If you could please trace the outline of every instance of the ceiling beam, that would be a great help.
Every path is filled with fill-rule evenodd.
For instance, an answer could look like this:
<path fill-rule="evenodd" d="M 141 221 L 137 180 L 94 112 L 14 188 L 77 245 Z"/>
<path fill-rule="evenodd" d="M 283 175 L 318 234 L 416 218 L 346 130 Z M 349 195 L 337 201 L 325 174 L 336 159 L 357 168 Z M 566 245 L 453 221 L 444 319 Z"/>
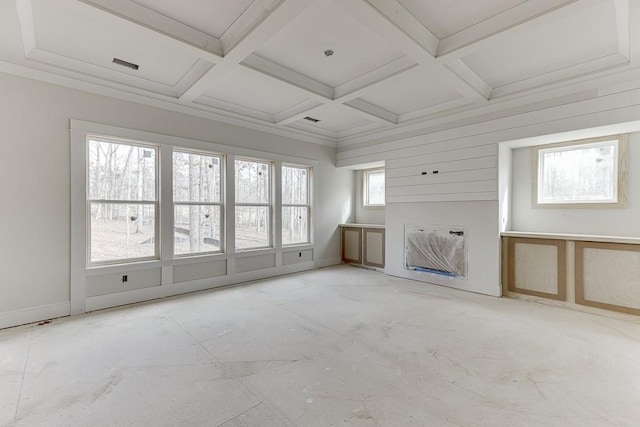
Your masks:
<path fill-rule="evenodd" d="M 353 87 L 359 88 L 339 98 L 334 95 L 336 89 L 294 71 L 257 55 L 251 55 L 240 64 L 249 70 L 270 76 L 305 92 L 310 98 L 309 102 L 301 105 L 299 109 L 293 108 L 279 114 L 276 124 L 285 125 L 296 121 L 308 115 L 310 111 L 322 105 L 346 105 L 345 103 L 357 97 L 363 91 L 370 88 L 392 76 L 412 68 L 416 64 L 406 59 L 395 61 L 353 80 Z M 398 118 L 392 113 L 374 106 L 361 108 L 349 106 L 351 111 L 366 119 L 387 124 L 396 124 Z"/>
<path fill-rule="evenodd" d="M 223 55 L 227 54 L 248 34 L 270 13 L 272 9 L 278 5 L 283 0 L 255 0 L 233 23 L 219 38 L 222 48 Z"/>
<path fill-rule="evenodd" d="M 387 80 L 405 72 L 419 65 L 407 57 L 403 57 L 367 73 L 348 82 L 342 84 L 334 88 L 334 94 L 333 99 L 338 102 L 344 102 L 360 97 L 365 90 L 369 90 Z"/>
<path fill-rule="evenodd" d="M 221 61 L 198 80 L 180 96 L 180 102 L 190 103 L 208 89 L 218 84 L 255 50 L 282 29 L 288 23 L 313 4 L 317 0 L 283 0 L 247 33 L 226 53 Z"/>
<path fill-rule="evenodd" d="M 448 68 L 437 62 L 435 56 L 420 43 L 416 41 L 373 4 L 369 1 L 357 0 L 334 0 L 335 3 L 366 27 L 383 39 L 389 40 L 407 56 L 417 63 L 425 67 L 431 75 L 440 81 L 450 85 L 462 95 L 475 102 L 487 102 L 487 97 L 474 86 Z M 383 4 L 382 0 L 371 0 L 379 6 Z"/>
<path fill-rule="evenodd" d="M 220 42 L 215 38 L 159 13 L 129 0 L 78 0 L 79 2 L 130 22 L 155 33 L 172 42 L 172 47 L 194 54 L 200 58 L 215 63 L 222 59 L 222 48 Z"/>
<path fill-rule="evenodd" d="M 240 64 L 249 69 L 279 80 L 313 95 L 321 97 L 319 100 L 332 100 L 334 97 L 334 89 L 331 87 L 316 80 L 299 73 L 281 65 L 254 54 L 251 54 Z"/>
<path fill-rule="evenodd" d="M 618 53 L 625 56 L 628 60 L 630 58 L 630 9 L 629 0 L 615 0 L 616 22 L 618 45 Z"/>
<path fill-rule="evenodd" d="M 461 60 L 457 59 L 447 63 L 446 66 L 471 85 L 477 91 L 482 94 L 485 98 L 489 99 L 493 88 L 488 84 L 474 71 Z"/>
<path fill-rule="evenodd" d="M 16 5 L 18 17 L 20 24 L 21 33 L 22 33 L 23 46 L 26 56 L 37 47 L 35 33 L 32 5 L 31 0 L 17 0 Z"/>
<path fill-rule="evenodd" d="M 378 119 L 377 121 L 381 120 L 389 124 L 396 125 L 398 122 L 398 115 L 360 99 L 354 99 L 344 104 L 344 105 L 352 108 L 352 109 L 366 114 L 366 118 L 372 116 Z"/>
<path fill-rule="evenodd" d="M 365 0 L 370 4 L 391 22 L 419 45 L 432 56 L 436 56 L 440 40 L 397 0 Z"/>

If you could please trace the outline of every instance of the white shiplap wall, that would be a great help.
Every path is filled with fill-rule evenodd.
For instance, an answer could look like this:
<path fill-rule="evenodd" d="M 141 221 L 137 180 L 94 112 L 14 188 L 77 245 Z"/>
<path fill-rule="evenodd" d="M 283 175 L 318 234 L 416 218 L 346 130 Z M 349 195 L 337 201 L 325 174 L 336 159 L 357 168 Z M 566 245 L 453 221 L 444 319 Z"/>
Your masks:
<path fill-rule="evenodd" d="M 428 123 L 416 124 L 424 127 L 395 140 L 383 132 L 371 135 L 369 140 L 358 139 L 341 144 L 338 149 L 337 167 L 349 167 L 384 161 L 387 173 L 386 212 L 386 252 L 385 273 L 495 296 L 500 295 L 500 253 L 499 232 L 508 222 L 508 217 L 502 221 L 499 207 L 498 162 L 499 149 L 509 154 L 510 148 L 522 143 L 527 145 L 554 142 L 564 138 L 573 139 L 579 134 L 583 138 L 620 132 L 621 127 L 640 125 L 640 79 L 636 86 L 621 88 L 614 87 L 592 91 L 573 97 L 564 97 L 524 108 L 509 108 L 479 117 L 465 117 L 466 113 L 459 114 L 456 122 L 451 122 L 446 126 L 436 119 Z M 468 227 L 468 280 L 456 279 L 404 269 L 404 224 L 446 224 Z M 503 164 L 503 179 L 509 180 L 508 165 Z M 502 193 L 508 193 L 510 183 L 503 183 Z M 502 196 L 502 202 L 509 204 L 510 200 Z M 508 212 L 507 205 L 502 210 Z"/>
<path fill-rule="evenodd" d="M 387 199 L 388 203 L 399 202 L 451 201 L 468 200 L 497 200 L 497 146 L 494 144 L 478 147 L 426 154 L 387 161 Z"/>
<path fill-rule="evenodd" d="M 341 167 L 385 161 L 387 173 L 387 203 L 406 203 L 444 201 L 498 201 L 497 159 L 498 143 L 553 134 L 569 134 L 578 130 L 608 126 L 638 120 L 640 109 L 640 88 L 622 91 L 609 88 L 589 92 L 579 97 L 560 97 L 552 101 L 531 106 L 529 110 L 521 108 L 503 110 L 473 119 L 461 113 L 459 123 L 452 123 L 448 129 L 437 123 L 430 130 L 428 122 L 422 135 L 393 140 L 381 135 L 372 135 L 370 141 L 356 141 L 339 146 L 337 156 L 337 166 Z"/>
<path fill-rule="evenodd" d="M 422 138 L 417 137 L 401 141 L 396 141 L 376 146 L 376 153 L 361 156 L 359 160 L 384 156 L 386 161 L 386 195 L 387 203 L 402 202 L 458 201 L 481 200 L 497 200 L 497 144 L 469 139 L 418 144 Z M 339 154 L 339 161 L 351 161 L 363 149 L 359 149 Z"/>

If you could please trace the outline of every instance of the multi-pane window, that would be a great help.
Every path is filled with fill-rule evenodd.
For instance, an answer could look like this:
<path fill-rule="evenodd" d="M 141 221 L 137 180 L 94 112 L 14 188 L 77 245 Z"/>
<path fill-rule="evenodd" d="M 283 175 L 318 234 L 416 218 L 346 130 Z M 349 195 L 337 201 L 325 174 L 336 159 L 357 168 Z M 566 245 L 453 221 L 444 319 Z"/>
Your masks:
<path fill-rule="evenodd" d="M 242 250 L 271 247 L 271 163 L 264 161 L 244 159 L 235 159 L 235 249 Z"/>
<path fill-rule="evenodd" d="M 385 173 L 384 169 L 376 169 L 374 170 L 367 170 L 363 171 L 363 205 L 368 207 L 379 206 L 385 206 Z"/>
<path fill-rule="evenodd" d="M 159 254 L 158 235 L 158 147 L 140 143 L 88 136 L 87 202 L 90 218 L 88 222 L 88 264 L 100 264 L 149 259 L 157 259 Z"/>
<path fill-rule="evenodd" d="M 619 178 L 621 151 L 624 151 L 624 145 L 618 137 L 605 138 L 546 146 L 533 148 L 537 159 L 535 194 L 535 201 L 539 206 L 568 205 L 574 206 L 585 205 L 620 205 L 622 192 L 620 186 Z"/>
<path fill-rule="evenodd" d="M 187 255 L 221 251 L 223 238 L 222 167 L 222 156 L 186 151 L 177 151 L 173 151 L 173 191 L 174 213 L 174 255 Z"/>
<path fill-rule="evenodd" d="M 282 245 L 309 243 L 310 203 L 310 197 L 309 193 L 310 183 L 310 168 L 306 167 L 292 166 L 282 166 Z"/>

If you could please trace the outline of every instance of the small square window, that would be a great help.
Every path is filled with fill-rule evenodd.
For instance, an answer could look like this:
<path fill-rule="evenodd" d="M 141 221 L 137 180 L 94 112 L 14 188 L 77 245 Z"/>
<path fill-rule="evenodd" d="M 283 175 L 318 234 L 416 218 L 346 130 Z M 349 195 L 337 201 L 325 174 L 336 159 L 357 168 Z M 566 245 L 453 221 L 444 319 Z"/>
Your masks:
<path fill-rule="evenodd" d="M 566 208 L 587 207 L 625 207 L 625 195 L 624 180 L 626 152 L 626 138 L 618 136 L 533 147 L 534 163 L 533 199 L 534 207 L 562 207 Z"/>
<path fill-rule="evenodd" d="M 380 207 L 385 205 L 385 169 L 375 169 L 373 170 L 367 170 L 363 171 L 363 206 L 368 207 Z"/>

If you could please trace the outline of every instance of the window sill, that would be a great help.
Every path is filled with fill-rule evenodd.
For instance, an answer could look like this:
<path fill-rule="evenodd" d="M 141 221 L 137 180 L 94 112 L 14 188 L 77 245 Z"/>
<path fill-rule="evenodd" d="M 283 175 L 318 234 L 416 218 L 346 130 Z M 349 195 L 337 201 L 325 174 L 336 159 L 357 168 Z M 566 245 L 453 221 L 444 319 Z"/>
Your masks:
<path fill-rule="evenodd" d="M 111 264 L 90 266 L 86 267 L 86 276 L 96 276 L 111 273 L 120 272 L 135 271 L 162 267 L 163 262 L 159 260 L 146 260 L 142 261 L 139 261 L 127 263 Z"/>
<path fill-rule="evenodd" d="M 282 252 L 284 253 L 291 252 L 295 252 L 301 250 L 313 249 L 314 248 L 313 244 L 307 243 L 301 243 L 299 244 L 295 244 L 287 245 L 282 247 Z"/>
<path fill-rule="evenodd" d="M 250 249 L 240 250 L 236 251 L 233 257 L 236 258 L 248 257 L 251 256 L 267 254 L 275 254 L 276 250 L 272 247 L 268 247 L 270 248 L 262 248 Z"/>

